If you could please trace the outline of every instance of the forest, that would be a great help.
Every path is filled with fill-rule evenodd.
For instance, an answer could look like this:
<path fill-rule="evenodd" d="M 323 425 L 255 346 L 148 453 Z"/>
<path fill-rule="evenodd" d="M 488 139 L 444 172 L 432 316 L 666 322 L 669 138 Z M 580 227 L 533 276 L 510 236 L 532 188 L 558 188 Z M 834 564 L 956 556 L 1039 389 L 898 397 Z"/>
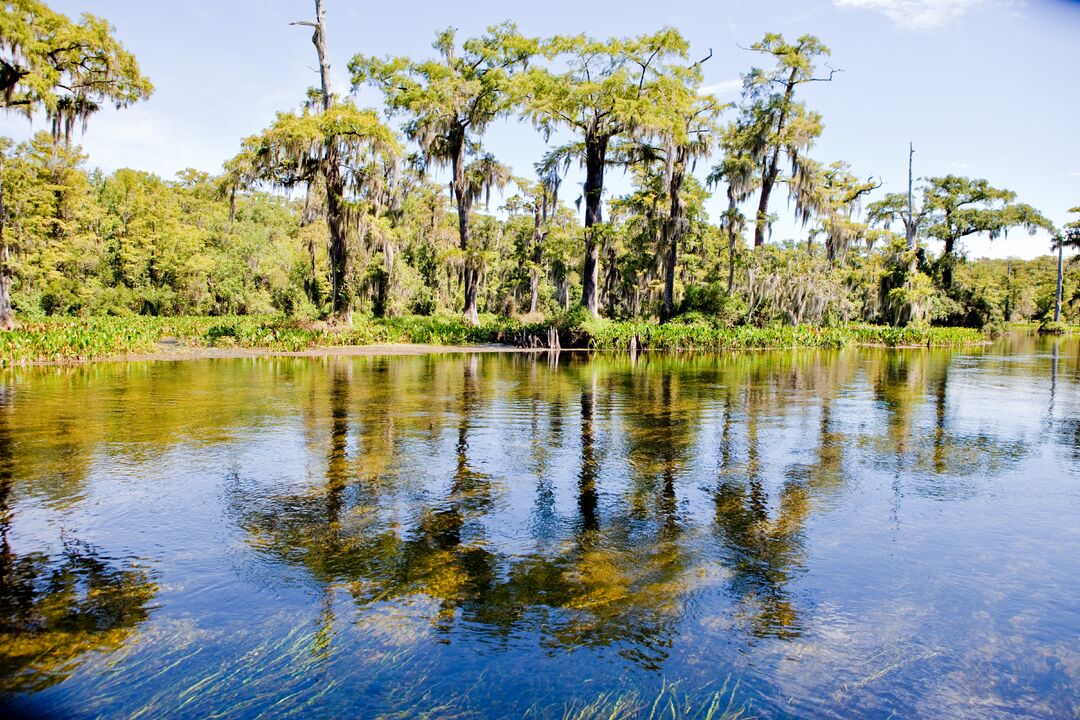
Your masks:
<path fill-rule="evenodd" d="M 695 54 L 673 27 L 638 37 L 599 39 L 582 35 L 533 38 L 508 21 L 477 37 L 460 38 L 452 28 L 436 34 L 429 58 L 354 56 L 348 67 L 352 88 L 332 88 L 323 3 L 317 0 L 310 26 L 321 82 L 265 128 L 237 142 L 237 154 L 215 175 L 189 168 L 170 179 L 127 167 L 107 174 L 88 166 L 75 134 L 105 104 L 121 108 L 148 98 L 154 88 L 106 20 L 88 15 L 74 21 L 37 0 L 5 2 L 0 29 L 0 102 L 8 112 L 46 116 L 49 126 L 21 144 L 0 138 L 0 323 L 6 328 L 62 317 L 268 315 L 343 329 L 371 319 L 432 315 L 476 326 L 491 315 L 537 324 L 606 320 L 719 327 L 875 325 L 999 329 L 1007 322 L 1080 321 L 1080 270 L 1061 251 L 1080 245 L 1080 220 L 1058 227 L 1038 210 L 985 180 L 954 175 L 906 178 L 903 187 L 889 187 L 838 159 L 815 157 L 814 146 L 827 121 L 802 100 L 806 84 L 830 83 L 829 92 L 844 92 L 822 39 L 768 34 L 749 47 L 737 103 L 702 92 L 702 69 L 712 52 Z M 484 148 L 485 129 L 500 118 L 520 119 L 520 133 L 539 132 L 552 143 L 531 169 L 510 168 Z M 1055 253 L 1029 260 L 967 259 L 964 238 L 1049 231 Z M 799 237 L 773 238 L 772 227 L 785 200 L 801 224 Z M 359 108 L 351 98 L 365 86 L 380 91 L 383 108 Z M 631 179 L 629 193 L 612 195 L 605 184 L 617 172 Z M 566 170 L 577 163 L 585 172 L 583 188 L 564 186 Z M 718 193 L 727 210 L 710 218 L 704 202 Z"/>

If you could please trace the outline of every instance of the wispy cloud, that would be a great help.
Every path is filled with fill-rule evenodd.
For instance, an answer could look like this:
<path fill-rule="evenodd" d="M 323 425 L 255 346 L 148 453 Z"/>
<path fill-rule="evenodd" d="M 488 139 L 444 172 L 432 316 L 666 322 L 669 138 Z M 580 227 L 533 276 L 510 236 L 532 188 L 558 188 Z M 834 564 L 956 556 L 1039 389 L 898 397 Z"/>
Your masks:
<path fill-rule="evenodd" d="M 870 10 L 883 13 L 895 23 L 905 28 L 917 30 L 926 30 L 944 26 L 957 19 L 976 7 L 988 4 L 989 0 L 833 0 L 834 5 L 844 8 L 852 8 Z"/>
<path fill-rule="evenodd" d="M 742 87 L 742 81 L 739 79 L 733 79 L 702 86 L 698 89 L 698 93 L 704 95 L 708 94 L 719 95 L 724 95 L 736 91 Z"/>

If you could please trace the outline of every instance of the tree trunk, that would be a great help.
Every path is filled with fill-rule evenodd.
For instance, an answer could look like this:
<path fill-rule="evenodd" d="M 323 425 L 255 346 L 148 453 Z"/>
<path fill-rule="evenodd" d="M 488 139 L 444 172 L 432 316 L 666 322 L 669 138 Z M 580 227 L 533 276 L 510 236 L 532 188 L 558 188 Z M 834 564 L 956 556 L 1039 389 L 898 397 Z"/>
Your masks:
<path fill-rule="evenodd" d="M 317 308 L 320 304 L 319 287 L 319 280 L 317 268 L 315 239 L 313 234 L 309 234 L 307 244 L 310 266 L 310 279 L 304 283 L 307 294 L 313 305 Z M 305 190 L 305 199 L 300 221 L 301 228 L 310 225 L 316 218 L 312 200 L 312 185 L 308 183 Z"/>
<path fill-rule="evenodd" d="M 670 197 L 670 211 L 664 226 L 665 254 L 664 281 L 664 291 L 660 317 L 661 323 L 665 323 L 675 315 L 674 296 L 674 284 L 678 255 L 678 246 L 686 225 L 685 208 L 681 195 L 681 191 L 685 177 L 686 148 L 680 147 L 673 150 L 676 155 L 672 168 L 668 190 Z"/>
<path fill-rule="evenodd" d="M 768 207 L 772 189 L 778 173 L 778 147 L 771 163 L 766 164 L 762 179 L 762 187 L 756 216 L 754 248 L 762 247 L 765 242 L 765 235 L 768 217 Z"/>
<path fill-rule="evenodd" d="M 942 264 L 942 282 L 943 288 L 947 291 L 952 289 L 953 285 L 953 276 L 954 254 L 955 238 L 946 238 L 945 245 L 941 260 Z"/>
<path fill-rule="evenodd" d="M 727 195 L 729 204 L 727 229 L 728 237 L 728 261 L 729 265 L 728 269 L 727 292 L 729 295 L 733 292 L 734 278 L 734 267 L 737 236 L 736 227 L 736 221 L 737 203 L 735 193 L 729 184 Z"/>
<path fill-rule="evenodd" d="M 477 297 L 479 273 L 474 260 L 469 253 L 470 238 L 469 215 L 470 210 L 465 181 L 465 153 L 464 128 L 459 127 L 450 135 L 454 198 L 458 215 L 459 235 L 459 245 L 464 257 L 463 283 L 464 299 L 463 315 L 467 323 L 474 326 L 478 325 Z"/>
<path fill-rule="evenodd" d="M 534 222 L 532 264 L 530 276 L 530 298 L 529 313 L 533 314 L 537 312 L 540 274 L 540 265 L 542 258 L 542 251 L 543 233 L 541 229 L 542 219 L 540 206 L 538 202 L 534 210 Z"/>
<path fill-rule="evenodd" d="M 12 275 L 9 249 L 4 229 L 5 212 L 4 208 L 3 177 L 4 159 L 0 154 L 0 330 L 11 330 L 15 325 L 14 312 L 10 300 L 10 290 L 12 282 Z"/>
<path fill-rule="evenodd" d="M 664 287 L 660 318 L 661 323 L 667 323 L 675 315 L 674 296 L 674 288 L 675 270 L 677 259 L 677 251 L 678 239 L 676 233 L 672 230 L 665 233 L 666 245 L 664 275 Z"/>
<path fill-rule="evenodd" d="M 347 268 L 347 231 L 344 214 L 344 184 L 340 169 L 339 157 L 336 146 L 328 142 L 324 159 L 324 171 L 326 183 L 327 201 L 327 217 L 330 235 L 330 250 L 332 297 L 332 313 L 340 319 L 348 321 L 350 302 L 344 287 Z"/>
<path fill-rule="evenodd" d="M 8 248 L 6 242 L 0 249 L 0 330 L 9 330 L 15 328 L 15 316 L 10 300 L 10 290 L 12 278 L 9 265 L 8 254 Z"/>
<path fill-rule="evenodd" d="M 909 251 L 914 249 L 915 245 L 915 228 L 913 208 L 913 145 L 909 142 L 909 168 L 907 198 L 907 216 L 905 220 L 905 232 L 906 246 Z"/>
<path fill-rule="evenodd" d="M 326 142 L 321 171 L 326 182 L 327 204 L 327 218 L 330 235 L 330 253 L 332 296 L 331 306 L 333 316 L 349 322 L 351 304 L 344 287 L 347 269 L 348 253 L 344 203 L 345 191 L 340 165 L 340 154 L 334 142 Z M 315 27 L 312 39 L 319 58 L 323 111 L 329 110 L 335 104 L 331 85 L 329 57 L 326 44 L 325 17 L 322 0 L 315 0 L 316 23 L 303 23 Z"/>
<path fill-rule="evenodd" d="M 586 176 L 584 188 L 585 212 L 585 256 L 582 277 L 582 303 L 591 314 L 598 317 L 598 294 L 599 242 L 596 226 L 602 223 L 602 195 L 608 138 L 589 135 L 586 139 Z"/>
<path fill-rule="evenodd" d="M 1061 314 L 1061 306 L 1063 291 L 1063 241 L 1059 240 L 1058 245 L 1057 271 L 1054 322 L 1059 322 Z"/>
<path fill-rule="evenodd" d="M 537 313 L 539 284 L 539 270 L 534 267 L 531 272 L 530 285 L 530 298 L 529 313 L 532 314 Z"/>
<path fill-rule="evenodd" d="M 777 124 L 776 133 L 776 140 L 771 157 L 767 160 L 763 169 L 761 194 L 756 218 L 755 233 L 755 249 L 765 244 L 765 232 L 768 216 L 768 206 L 772 190 L 778 176 L 779 168 L 779 157 L 783 141 L 783 131 L 785 127 L 788 113 L 796 84 L 797 68 L 792 68 L 791 74 L 785 88 L 785 94 Z"/>
<path fill-rule="evenodd" d="M 320 64 L 320 76 L 323 105 L 324 110 L 328 110 L 333 105 L 334 99 L 332 91 L 330 76 L 330 67 L 326 45 L 325 30 L 325 15 L 322 0 L 315 0 L 316 14 L 315 31 L 312 40 L 317 50 Z"/>

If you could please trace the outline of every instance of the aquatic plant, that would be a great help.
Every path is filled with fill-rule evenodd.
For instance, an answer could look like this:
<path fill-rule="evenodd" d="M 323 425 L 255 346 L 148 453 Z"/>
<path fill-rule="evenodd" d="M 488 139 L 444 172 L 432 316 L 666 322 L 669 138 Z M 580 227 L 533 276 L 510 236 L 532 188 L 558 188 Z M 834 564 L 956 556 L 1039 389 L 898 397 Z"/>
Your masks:
<path fill-rule="evenodd" d="M 591 321 L 569 330 L 578 342 L 595 349 L 690 350 L 713 351 L 743 349 L 840 348 L 851 345 L 874 345 L 894 347 L 970 345 L 983 342 L 987 339 L 981 331 L 965 328 L 945 328 L 925 326 L 900 327 L 853 324 L 834 326 L 786 325 L 715 327 L 706 323 L 662 325 L 654 322 L 617 322 Z"/>
<path fill-rule="evenodd" d="M 65 363 L 154 352 L 163 339 L 188 347 L 249 348 L 281 352 L 296 352 L 318 348 L 410 343 L 447 346 L 502 343 L 509 345 L 547 344 L 547 333 L 552 324 L 485 315 L 475 327 L 454 316 L 409 316 L 390 318 L 356 318 L 351 326 L 339 327 L 322 323 L 308 323 L 278 315 L 257 316 L 220 316 L 55 318 L 28 324 L 16 330 L 0 331 L 0 367 L 37 362 Z M 648 321 L 614 321 L 583 319 L 574 314 L 555 320 L 562 346 L 608 350 L 713 351 L 747 349 L 840 348 L 852 345 L 874 345 L 890 347 L 970 345 L 986 341 L 986 336 L 976 329 L 915 326 L 900 327 L 853 324 L 834 326 L 716 326 L 706 321 L 662 324 Z"/>

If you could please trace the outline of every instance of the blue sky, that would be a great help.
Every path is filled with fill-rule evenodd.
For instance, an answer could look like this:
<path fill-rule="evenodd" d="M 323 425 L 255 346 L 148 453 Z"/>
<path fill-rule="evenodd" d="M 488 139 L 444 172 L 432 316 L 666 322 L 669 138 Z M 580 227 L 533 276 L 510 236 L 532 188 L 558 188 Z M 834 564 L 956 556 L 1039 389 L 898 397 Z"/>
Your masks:
<path fill-rule="evenodd" d="M 705 67 L 705 82 L 725 98 L 736 99 L 739 75 L 759 59 L 743 49 L 770 30 L 790 37 L 815 33 L 832 49 L 831 66 L 843 69 L 834 82 L 808 85 L 803 99 L 824 116 L 825 133 L 810 154 L 820 161 L 848 160 L 857 173 L 883 179 L 883 191 L 904 189 L 908 140 L 916 144 L 915 169 L 919 177 L 951 173 L 983 178 L 1014 191 L 1059 224 L 1068 220 L 1067 208 L 1080 205 L 1080 2 L 1061 0 L 817 0 L 730 2 L 697 0 L 572 2 L 557 0 L 516 6 L 506 2 L 354 2 L 326 0 L 333 70 L 339 93 L 348 90 L 346 64 L 353 54 L 430 56 L 435 31 L 453 25 L 467 36 L 508 18 L 525 32 L 538 35 L 584 32 L 600 37 L 640 34 L 671 24 L 689 38 L 694 56 L 715 52 Z M 158 89 L 149 101 L 119 112 L 105 111 L 96 116 L 81 141 L 92 165 L 108 170 L 126 166 L 153 171 L 167 177 L 188 166 L 214 172 L 238 149 L 239 140 L 270 123 L 276 111 L 298 106 L 307 87 L 317 82 L 316 61 L 309 30 L 288 24 L 313 15 L 312 0 L 189 0 L 183 3 L 136 0 L 48 0 L 52 7 L 73 16 L 87 11 L 107 18 Z M 544 140 L 528 125 L 509 119 L 492 127 L 484 144 L 519 174 L 526 174 L 545 149 Z M 1030 257 L 1048 252 L 1048 237 L 1015 232 L 1003 239 L 968 238 L 969 256 Z M 781 214 L 772 238 L 799 237 L 803 233 L 790 218 L 782 194 L 773 204 Z M 23 117 L 0 115 L 0 133 L 22 140 L 33 130 Z M 621 172 L 612 170 L 609 185 L 616 195 L 628 186 Z M 564 196 L 572 201 L 579 173 L 571 173 Z M 360 104 L 377 105 L 378 95 L 365 89 Z"/>

